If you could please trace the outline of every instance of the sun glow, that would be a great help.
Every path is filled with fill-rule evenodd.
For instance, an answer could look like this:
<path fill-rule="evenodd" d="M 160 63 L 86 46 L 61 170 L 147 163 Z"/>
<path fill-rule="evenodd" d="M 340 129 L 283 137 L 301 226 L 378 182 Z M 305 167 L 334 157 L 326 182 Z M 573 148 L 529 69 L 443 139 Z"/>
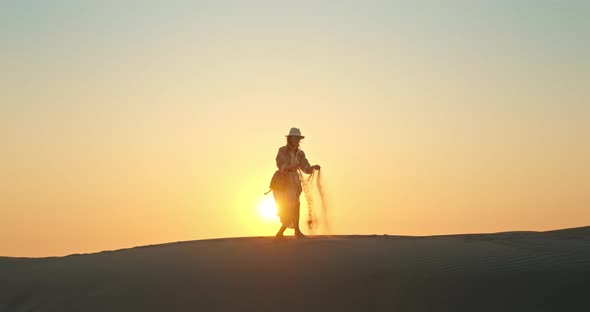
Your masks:
<path fill-rule="evenodd" d="M 260 216 L 261 216 L 265 219 L 276 219 L 277 217 L 277 210 L 275 202 L 272 196 L 267 196 L 260 204 L 258 209 Z"/>

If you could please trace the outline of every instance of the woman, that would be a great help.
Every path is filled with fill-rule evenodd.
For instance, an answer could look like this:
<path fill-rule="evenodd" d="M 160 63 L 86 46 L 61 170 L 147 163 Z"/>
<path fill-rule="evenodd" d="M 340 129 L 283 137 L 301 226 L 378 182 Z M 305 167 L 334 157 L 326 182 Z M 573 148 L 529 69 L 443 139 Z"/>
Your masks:
<path fill-rule="evenodd" d="M 282 225 L 276 235 L 277 238 L 284 238 L 284 231 L 288 228 L 294 228 L 296 238 L 305 238 L 299 227 L 300 207 L 300 203 L 299 198 L 302 191 L 302 187 L 298 171 L 300 170 L 307 174 L 311 174 L 315 170 L 320 170 L 320 165 L 311 166 L 306 158 L 304 153 L 299 147 L 300 140 L 304 138 L 299 128 L 291 128 L 287 138 L 287 144 L 279 149 L 276 158 L 276 164 L 279 169 L 277 173 L 280 178 L 280 188 L 273 188 L 273 195 L 278 208 L 278 212 Z"/>

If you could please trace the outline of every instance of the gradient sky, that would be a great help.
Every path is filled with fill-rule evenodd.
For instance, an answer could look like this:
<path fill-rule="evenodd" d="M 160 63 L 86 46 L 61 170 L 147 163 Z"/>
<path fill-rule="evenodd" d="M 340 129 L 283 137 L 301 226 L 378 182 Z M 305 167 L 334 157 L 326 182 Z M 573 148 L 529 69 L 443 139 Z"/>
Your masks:
<path fill-rule="evenodd" d="M 43 256 L 87 252 L 174 241 L 233 236 L 274 235 L 280 222 L 262 218 L 257 210 L 275 167 L 274 158 L 290 127 L 298 126 L 307 137 L 301 144 L 311 162 L 322 165 L 334 234 L 394 234 L 413 235 L 546 229 L 590 225 L 590 1 L 96 1 L 55 1 L 0 1 L 0 256 Z"/>

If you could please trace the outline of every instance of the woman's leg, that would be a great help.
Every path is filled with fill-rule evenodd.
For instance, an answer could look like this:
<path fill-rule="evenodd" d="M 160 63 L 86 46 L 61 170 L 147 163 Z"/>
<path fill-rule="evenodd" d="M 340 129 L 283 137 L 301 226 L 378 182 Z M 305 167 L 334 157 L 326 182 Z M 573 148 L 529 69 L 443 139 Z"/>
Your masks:
<path fill-rule="evenodd" d="M 288 202 L 284 199 L 286 199 L 286 195 L 283 191 L 273 190 L 273 194 L 275 201 L 275 202 L 277 209 L 277 214 L 278 214 L 280 218 L 282 223 L 280 228 L 278 232 L 276 233 L 276 237 L 280 237 L 278 238 L 284 237 L 284 232 L 287 228 L 287 225 L 285 224 L 286 216 L 288 212 L 287 207 Z"/>
<path fill-rule="evenodd" d="M 284 237 L 284 231 L 288 228 L 284 225 L 281 225 L 280 229 L 279 230 L 276 235 L 276 237 Z"/>
<path fill-rule="evenodd" d="M 295 217 L 295 223 L 294 227 L 295 231 L 295 236 L 298 238 L 306 238 L 306 236 L 301 232 L 299 224 L 300 218 L 300 202 L 299 200 L 300 194 L 297 194 L 296 201 L 295 210 L 295 214 L 294 219 Z"/>

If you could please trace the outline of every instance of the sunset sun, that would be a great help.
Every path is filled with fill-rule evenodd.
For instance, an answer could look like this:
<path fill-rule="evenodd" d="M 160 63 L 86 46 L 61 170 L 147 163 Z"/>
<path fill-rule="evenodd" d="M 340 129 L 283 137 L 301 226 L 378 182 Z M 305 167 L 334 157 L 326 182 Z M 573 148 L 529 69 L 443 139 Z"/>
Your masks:
<path fill-rule="evenodd" d="M 265 219 L 273 219 L 277 218 L 277 209 L 273 197 L 269 196 L 262 201 L 259 205 L 258 211 L 261 217 Z"/>

